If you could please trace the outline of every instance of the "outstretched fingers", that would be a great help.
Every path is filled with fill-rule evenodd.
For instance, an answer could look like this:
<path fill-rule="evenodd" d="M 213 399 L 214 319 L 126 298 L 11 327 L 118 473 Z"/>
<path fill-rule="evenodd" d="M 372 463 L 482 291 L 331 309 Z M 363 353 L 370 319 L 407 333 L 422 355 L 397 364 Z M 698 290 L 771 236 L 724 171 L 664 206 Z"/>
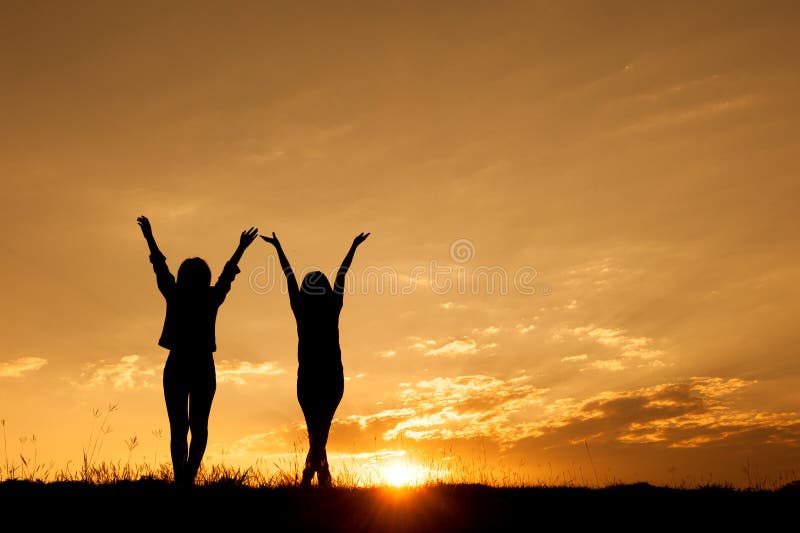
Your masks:
<path fill-rule="evenodd" d="M 266 242 L 277 246 L 278 240 L 274 232 L 272 232 L 272 237 L 270 237 L 262 235 L 260 237 Z"/>
<path fill-rule="evenodd" d="M 258 231 L 256 227 L 252 227 L 247 230 L 243 231 L 240 238 L 240 243 L 244 246 L 249 246 L 254 240 L 257 235 Z"/>
<path fill-rule="evenodd" d="M 147 233 L 151 232 L 151 226 L 149 220 L 146 216 L 142 215 L 138 217 L 137 218 L 137 222 L 141 230 L 147 234 Z"/>
<path fill-rule="evenodd" d="M 355 245 L 359 245 L 365 241 L 370 234 L 369 232 L 365 233 L 361 232 L 354 240 Z"/>

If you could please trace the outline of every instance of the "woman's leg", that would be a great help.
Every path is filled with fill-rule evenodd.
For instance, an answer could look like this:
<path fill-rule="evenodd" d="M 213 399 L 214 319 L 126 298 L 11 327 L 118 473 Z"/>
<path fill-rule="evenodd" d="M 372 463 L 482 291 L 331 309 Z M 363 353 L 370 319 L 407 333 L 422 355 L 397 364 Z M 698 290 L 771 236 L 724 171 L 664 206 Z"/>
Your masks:
<path fill-rule="evenodd" d="M 343 395 L 344 379 L 343 375 L 337 377 L 333 383 L 327 401 L 320 426 L 317 432 L 321 448 L 318 453 L 318 483 L 322 486 L 330 486 L 332 481 L 327 458 L 326 447 L 333 418 Z"/>
<path fill-rule="evenodd" d="M 306 458 L 301 482 L 303 486 L 309 486 L 318 468 L 319 458 L 319 441 L 317 433 L 318 422 L 315 410 L 306 405 L 303 409 L 307 427 L 309 446 L 309 450 Z"/>
<path fill-rule="evenodd" d="M 191 433 L 191 439 L 186 470 L 187 482 L 193 483 L 200 466 L 206 448 L 208 437 L 208 423 L 212 404 L 216 388 L 216 381 L 213 360 L 209 357 L 202 367 L 196 369 L 197 373 L 193 376 L 192 385 L 189 395 L 189 416 L 188 420 Z"/>
<path fill-rule="evenodd" d="M 178 367 L 177 357 L 170 353 L 164 370 L 163 379 L 164 394 L 170 426 L 170 447 L 175 483 L 182 483 L 185 479 L 185 470 L 187 459 L 187 435 L 189 428 L 189 419 L 187 410 L 188 396 L 188 387 Z"/>
<path fill-rule="evenodd" d="M 298 371 L 297 388 L 297 397 L 303 413 L 307 428 L 309 447 L 302 474 L 301 486 L 310 486 L 316 471 L 315 444 L 315 434 L 314 430 L 315 424 L 316 398 L 315 387 L 313 381 L 309 379 L 302 373 Z"/>
<path fill-rule="evenodd" d="M 318 484 L 324 487 L 330 487 L 332 481 L 327 458 L 326 447 L 332 419 L 327 417 L 320 425 L 319 429 L 317 431 L 318 437 L 317 462 Z"/>

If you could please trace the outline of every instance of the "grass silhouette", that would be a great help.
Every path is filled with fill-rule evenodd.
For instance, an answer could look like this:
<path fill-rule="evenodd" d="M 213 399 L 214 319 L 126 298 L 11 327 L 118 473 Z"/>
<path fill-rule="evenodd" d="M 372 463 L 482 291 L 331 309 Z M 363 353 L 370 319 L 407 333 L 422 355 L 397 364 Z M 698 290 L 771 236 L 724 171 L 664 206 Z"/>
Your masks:
<path fill-rule="evenodd" d="M 274 531 L 528 531 L 552 524 L 564 529 L 610 528 L 616 531 L 662 527 L 701 528 L 741 527 L 749 518 L 757 519 L 759 531 L 793 517 L 800 499 L 800 484 L 753 478 L 753 485 L 744 489 L 722 484 L 655 486 L 646 483 L 620 484 L 610 480 L 604 484 L 592 461 L 590 483 L 575 471 L 551 476 L 550 482 L 533 482 L 514 472 L 496 472 L 484 458 L 477 461 L 450 460 L 447 465 L 432 459 L 424 467 L 426 478 L 414 486 L 395 488 L 357 468 L 340 467 L 335 473 L 333 488 L 304 488 L 300 486 L 302 451 L 297 445 L 291 458 L 268 466 L 260 461 L 248 468 L 220 464 L 202 465 L 195 487 L 174 486 L 171 464 L 158 461 L 158 447 L 151 462 L 135 463 L 132 458 L 141 441 L 134 435 L 124 440 L 129 454 L 118 461 L 98 461 L 105 440 L 111 432 L 110 417 L 118 408 L 112 404 L 106 409 L 93 411 L 95 422 L 82 453 L 82 464 L 57 469 L 39 463 L 36 436 L 19 439 L 21 450 L 17 458 L 9 458 L 5 419 L 2 422 L 4 454 L 0 488 L 0 507 L 9 514 L 35 518 L 37 529 L 58 528 L 72 524 L 89 531 L 121 526 L 125 529 L 155 528 L 161 529 L 262 527 Z"/>

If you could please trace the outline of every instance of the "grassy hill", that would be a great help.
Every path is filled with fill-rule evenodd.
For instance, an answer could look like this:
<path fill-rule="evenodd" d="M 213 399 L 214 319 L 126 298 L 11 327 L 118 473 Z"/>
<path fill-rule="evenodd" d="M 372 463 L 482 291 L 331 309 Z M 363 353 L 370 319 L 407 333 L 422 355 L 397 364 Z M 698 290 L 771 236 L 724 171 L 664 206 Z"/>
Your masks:
<path fill-rule="evenodd" d="M 721 487 L 677 489 L 638 484 L 595 489 L 581 488 L 498 488 L 481 485 L 435 485 L 412 488 L 362 488 L 304 489 L 296 486 L 254 488 L 228 481 L 181 489 L 162 480 L 143 480 L 112 483 L 7 481 L 0 483 L 0 508 L 7 525 L 20 518 L 19 528 L 85 530 L 187 530 L 328 531 L 354 532 L 365 531 L 396 532 L 415 531 L 538 531 L 555 527 L 568 530 L 659 530 L 665 528 L 684 530 L 709 529 L 713 531 L 753 523 L 760 530 L 774 529 L 782 519 L 790 520 L 784 527 L 793 530 L 800 505 L 800 486 L 790 485 L 775 491 L 738 490 Z"/>

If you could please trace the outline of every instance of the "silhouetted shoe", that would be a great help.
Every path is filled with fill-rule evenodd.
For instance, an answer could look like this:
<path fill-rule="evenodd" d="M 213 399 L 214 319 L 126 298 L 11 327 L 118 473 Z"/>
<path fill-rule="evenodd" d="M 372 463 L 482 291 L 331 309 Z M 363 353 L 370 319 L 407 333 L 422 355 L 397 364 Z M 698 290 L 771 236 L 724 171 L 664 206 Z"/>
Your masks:
<path fill-rule="evenodd" d="M 325 469 L 318 472 L 318 482 L 320 487 L 330 488 L 332 485 L 332 478 L 329 471 L 326 467 Z"/>
<path fill-rule="evenodd" d="M 302 477 L 301 486 L 306 487 L 310 487 L 314 476 L 314 470 L 308 467 L 306 467 L 303 471 Z"/>

